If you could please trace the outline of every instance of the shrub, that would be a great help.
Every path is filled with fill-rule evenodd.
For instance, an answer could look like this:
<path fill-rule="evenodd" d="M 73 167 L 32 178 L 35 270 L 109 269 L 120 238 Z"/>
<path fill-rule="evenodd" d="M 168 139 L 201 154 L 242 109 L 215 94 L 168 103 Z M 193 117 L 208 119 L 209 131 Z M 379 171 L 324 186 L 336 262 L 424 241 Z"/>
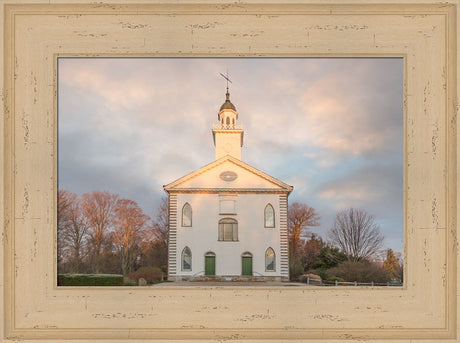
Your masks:
<path fill-rule="evenodd" d="M 346 261 L 346 256 L 344 253 L 340 252 L 338 248 L 332 247 L 326 244 L 321 250 L 317 260 L 316 269 L 325 270 L 335 267 L 340 263 Z"/>
<path fill-rule="evenodd" d="M 345 282 L 345 280 L 343 278 L 335 276 L 330 276 L 327 280 L 327 281 L 331 281 L 336 282 L 334 281 L 341 282 Z"/>
<path fill-rule="evenodd" d="M 303 266 L 299 264 L 295 264 L 290 266 L 290 280 L 298 280 L 300 276 L 304 274 L 304 270 Z"/>
<path fill-rule="evenodd" d="M 116 274 L 58 274 L 58 286 L 123 286 L 123 276 Z"/>
<path fill-rule="evenodd" d="M 124 277 L 124 286 L 137 286 L 137 284 L 136 280 L 131 279 L 127 277 Z"/>
<path fill-rule="evenodd" d="M 149 267 L 142 267 L 137 270 L 137 271 L 127 274 L 127 278 L 134 280 L 135 280 L 137 283 L 140 278 L 144 278 L 149 284 L 161 281 L 163 280 L 163 273 L 161 269 L 157 267 L 147 266 Z"/>
<path fill-rule="evenodd" d="M 320 269 L 312 270 L 311 273 L 318 275 L 322 278 L 320 279 L 327 280 L 328 276 L 327 275 L 328 270 L 326 269 L 322 269 L 322 268 Z"/>
<path fill-rule="evenodd" d="M 366 283 L 370 282 L 381 283 L 385 283 L 391 281 L 391 277 L 389 273 L 381 267 L 374 263 L 370 262 L 366 260 L 356 262 L 348 261 L 339 264 L 338 266 L 328 270 L 326 273 L 326 279 L 333 277 L 339 278 L 348 282 L 361 282 Z"/>

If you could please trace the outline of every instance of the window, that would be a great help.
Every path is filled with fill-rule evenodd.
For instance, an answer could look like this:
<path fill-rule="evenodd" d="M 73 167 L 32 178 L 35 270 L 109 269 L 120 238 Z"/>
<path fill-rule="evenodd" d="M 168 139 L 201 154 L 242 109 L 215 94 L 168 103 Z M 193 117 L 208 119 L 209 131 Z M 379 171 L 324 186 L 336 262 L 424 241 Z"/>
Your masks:
<path fill-rule="evenodd" d="M 229 125 L 230 125 L 230 119 L 228 116 L 226 119 L 226 124 Z"/>
<path fill-rule="evenodd" d="M 187 227 L 191 227 L 192 225 L 192 209 L 189 203 L 187 203 L 183 206 L 182 211 L 182 226 Z"/>
<path fill-rule="evenodd" d="M 192 270 L 192 266 L 191 251 L 188 247 L 185 247 L 182 252 L 182 256 L 181 261 L 182 259 L 182 270 L 185 271 L 190 271 Z"/>
<path fill-rule="evenodd" d="M 234 195 L 221 195 L 219 196 L 220 204 L 220 214 L 236 214 L 236 196 Z"/>
<path fill-rule="evenodd" d="M 265 261 L 266 271 L 275 271 L 275 264 L 276 260 L 275 257 L 275 253 L 274 251 L 271 247 L 267 249 L 265 255 Z"/>
<path fill-rule="evenodd" d="M 274 210 L 271 204 L 267 204 L 264 211 L 264 226 L 270 228 L 274 228 L 275 226 L 275 217 Z"/>
<path fill-rule="evenodd" d="M 221 241 L 238 241 L 238 224 L 236 220 L 231 218 L 224 218 L 219 221 L 219 225 L 218 240 Z"/>

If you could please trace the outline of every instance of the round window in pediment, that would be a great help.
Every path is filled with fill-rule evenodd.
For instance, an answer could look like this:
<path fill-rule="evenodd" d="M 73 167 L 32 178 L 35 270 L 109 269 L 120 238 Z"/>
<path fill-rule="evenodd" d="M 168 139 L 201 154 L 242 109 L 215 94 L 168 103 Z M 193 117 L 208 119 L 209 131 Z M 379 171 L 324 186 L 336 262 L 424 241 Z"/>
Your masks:
<path fill-rule="evenodd" d="M 238 177 L 236 173 L 232 171 L 225 171 L 220 174 L 220 178 L 225 181 L 229 181 L 227 182 L 234 181 Z"/>

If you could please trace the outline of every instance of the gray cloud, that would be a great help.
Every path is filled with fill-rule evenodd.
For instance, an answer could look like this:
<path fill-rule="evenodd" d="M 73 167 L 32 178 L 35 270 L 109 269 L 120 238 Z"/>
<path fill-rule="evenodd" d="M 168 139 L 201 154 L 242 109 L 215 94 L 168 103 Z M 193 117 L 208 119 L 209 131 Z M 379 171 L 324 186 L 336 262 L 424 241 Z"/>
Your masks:
<path fill-rule="evenodd" d="M 320 210 L 325 227 L 332 220 L 339 203 L 355 201 L 367 206 L 388 227 L 399 227 L 392 242 L 402 237 L 402 177 L 402 60 L 392 59 L 89 59 L 60 59 L 59 73 L 59 186 L 80 193 L 96 189 L 107 189 L 139 202 L 149 214 L 164 194 L 162 186 L 214 160 L 214 149 L 211 131 L 212 123 L 216 122 L 218 109 L 225 99 L 225 81 L 218 75 L 229 70 L 231 99 L 239 112 L 239 121 L 244 124 L 245 138 L 243 160 L 295 187 L 290 201 L 306 202 Z M 379 211 L 390 206 L 392 211 Z M 395 247 L 401 251 L 402 243 Z"/>

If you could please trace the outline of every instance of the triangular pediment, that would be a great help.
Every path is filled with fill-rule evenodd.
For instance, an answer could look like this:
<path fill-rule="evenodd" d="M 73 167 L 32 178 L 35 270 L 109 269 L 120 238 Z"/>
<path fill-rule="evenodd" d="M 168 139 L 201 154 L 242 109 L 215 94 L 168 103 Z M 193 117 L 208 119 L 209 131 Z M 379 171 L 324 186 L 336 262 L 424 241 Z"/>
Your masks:
<path fill-rule="evenodd" d="M 236 191 L 240 190 L 251 191 L 272 191 L 291 192 L 293 187 L 288 185 L 233 157 L 227 155 L 193 172 L 186 175 L 164 187 L 165 191 L 169 191 L 217 190 L 222 191 L 229 190 Z"/>

